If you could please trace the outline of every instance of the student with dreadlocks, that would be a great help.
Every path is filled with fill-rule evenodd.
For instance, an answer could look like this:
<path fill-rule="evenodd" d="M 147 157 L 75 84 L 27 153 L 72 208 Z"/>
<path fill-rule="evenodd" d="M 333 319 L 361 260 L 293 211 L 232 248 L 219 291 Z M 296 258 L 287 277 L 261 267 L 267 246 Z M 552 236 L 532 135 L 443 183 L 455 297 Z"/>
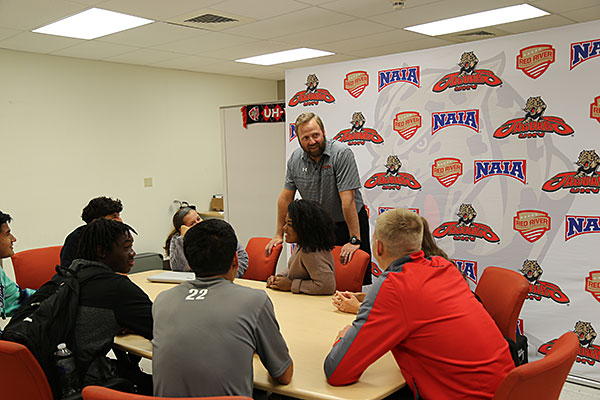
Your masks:
<path fill-rule="evenodd" d="M 80 290 L 80 303 L 75 325 L 76 357 L 82 385 L 105 384 L 118 377 L 128 379 L 138 386 L 138 393 L 152 394 L 152 377 L 140 372 L 137 362 L 128 362 L 127 357 L 119 357 L 117 362 L 106 357 L 113 344 L 113 337 L 122 331 L 133 332 L 143 336 L 148 339 L 152 339 L 152 303 L 144 291 L 130 280 L 126 275 L 134 264 L 133 238 L 131 232 L 135 232 L 131 227 L 119 221 L 99 218 L 86 225 L 81 234 L 77 258 L 70 268 L 89 277 L 89 269 L 94 268 L 94 275 L 82 282 Z"/>

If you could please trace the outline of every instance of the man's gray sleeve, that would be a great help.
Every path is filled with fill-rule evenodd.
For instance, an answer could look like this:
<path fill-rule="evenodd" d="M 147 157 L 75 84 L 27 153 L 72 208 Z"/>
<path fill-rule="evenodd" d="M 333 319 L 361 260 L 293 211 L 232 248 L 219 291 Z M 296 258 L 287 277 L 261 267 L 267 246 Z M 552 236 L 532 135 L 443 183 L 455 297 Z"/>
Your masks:
<path fill-rule="evenodd" d="M 257 342 L 256 351 L 266 369 L 272 377 L 276 378 L 282 376 L 292 362 L 287 346 L 283 337 L 280 332 L 278 323 L 275 317 L 273 306 L 270 298 L 266 296 L 265 304 L 257 319 L 256 336 Z"/>
<path fill-rule="evenodd" d="M 348 148 L 338 154 L 334 163 L 334 170 L 336 177 L 337 186 L 338 192 L 359 189 L 361 186 L 360 178 L 356 162 L 352 150 Z"/>
<path fill-rule="evenodd" d="M 241 278 L 247 270 L 249 261 L 248 255 L 243 246 L 238 242 L 237 246 L 238 262 L 238 271 L 236 275 L 237 278 Z"/>
<path fill-rule="evenodd" d="M 296 185 L 293 179 L 292 166 L 292 160 L 294 155 L 292 154 L 288 160 L 286 166 L 286 174 L 285 179 L 284 188 L 289 190 L 296 191 L 297 189 Z"/>

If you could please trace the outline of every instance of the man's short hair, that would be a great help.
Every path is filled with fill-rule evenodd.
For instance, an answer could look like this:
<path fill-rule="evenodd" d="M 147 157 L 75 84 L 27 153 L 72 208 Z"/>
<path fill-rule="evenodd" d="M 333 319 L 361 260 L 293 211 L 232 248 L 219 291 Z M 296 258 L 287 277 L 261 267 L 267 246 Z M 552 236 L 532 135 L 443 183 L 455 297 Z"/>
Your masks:
<path fill-rule="evenodd" d="M 302 126 L 309 122 L 313 119 L 315 119 L 318 125 L 323 133 L 325 132 L 324 125 L 320 117 L 314 113 L 312 112 L 301 113 L 296 119 L 295 124 L 295 129 L 296 133 L 298 133 L 301 126 Z"/>
<path fill-rule="evenodd" d="M 115 220 L 108 220 L 103 218 L 99 218 L 92 221 L 83 228 L 79 242 L 77 258 L 92 261 L 98 261 L 98 250 L 102 250 L 108 253 L 112 248 L 113 244 L 121 237 L 128 234 L 130 232 L 137 233 L 132 227 L 122 222 Z"/>
<path fill-rule="evenodd" d="M 12 221 L 12 219 L 10 215 L 2 212 L 1 210 L 0 212 L 0 226 L 4 224 Z"/>
<path fill-rule="evenodd" d="M 92 199 L 88 204 L 83 210 L 82 215 L 82 219 L 87 223 L 89 223 L 96 219 L 105 217 L 112 214 L 116 213 L 120 213 L 123 209 L 122 202 L 118 199 L 114 199 L 103 196 Z"/>
<path fill-rule="evenodd" d="M 195 273 L 196 277 L 205 277 L 226 274 L 230 269 L 236 250 L 238 241 L 234 231 L 230 224 L 223 220 L 211 219 L 199 223 L 188 230 L 184 237 L 184 253 L 190 267 Z"/>
<path fill-rule="evenodd" d="M 412 253 L 420 250 L 422 241 L 423 229 L 423 224 L 420 216 L 411 210 L 400 208 L 387 211 L 383 213 L 377 218 L 374 233 L 377 240 L 381 241 L 392 254 L 399 255 L 408 252 Z"/>

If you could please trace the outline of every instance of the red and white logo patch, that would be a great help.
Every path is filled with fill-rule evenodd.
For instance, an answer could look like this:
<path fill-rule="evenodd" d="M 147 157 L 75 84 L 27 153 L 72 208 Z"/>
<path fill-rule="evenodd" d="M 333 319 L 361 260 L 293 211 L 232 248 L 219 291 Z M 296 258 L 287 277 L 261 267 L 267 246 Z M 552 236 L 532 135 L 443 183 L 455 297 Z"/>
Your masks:
<path fill-rule="evenodd" d="M 349 92 L 349 94 L 355 98 L 357 98 L 362 94 L 369 83 L 369 77 L 366 71 L 355 71 L 347 74 L 344 80 L 344 89 Z"/>
<path fill-rule="evenodd" d="M 590 112 L 590 118 L 595 119 L 600 123 L 600 96 L 599 96 L 594 99 L 594 101 L 591 105 Z"/>
<path fill-rule="evenodd" d="M 585 290 L 592 294 L 596 300 L 600 302 L 600 271 L 590 271 L 589 276 L 590 277 L 586 277 L 586 283 Z"/>
<path fill-rule="evenodd" d="M 519 54 L 516 58 L 516 68 L 522 70 L 529 78 L 536 79 L 542 75 L 555 60 L 555 49 L 550 45 L 535 45 L 521 49 Z"/>
<path fill-rule="evenodd" d="M 441 158 L 436 160 L 432 166 L 432 176 L 438 180 L 444 187 L 448 187 L 455 183 L 458 178 L 463 174 L 463 164 L 459 159 L 455 158 Z"/>
<path fill-rule="evenodd" d="M 396 114 L 395 118 L 393 122 L 393 129 L 398 132 L 399 135 L 406 140 L 410 139 L 422 125 L 422 120 L 420 114 L 417 112 L 409 111 Z"/>
<path fill-rule="evenodd" d="M 551 219 L 547 212 L 533 210 L 525 210 L 521 211 L 517 211 L 517 215 L 513 219 L 513 229 L 520 233 L 523 238 L 529 242 L 532 243 L 541 238 L 551 227 Z"/>

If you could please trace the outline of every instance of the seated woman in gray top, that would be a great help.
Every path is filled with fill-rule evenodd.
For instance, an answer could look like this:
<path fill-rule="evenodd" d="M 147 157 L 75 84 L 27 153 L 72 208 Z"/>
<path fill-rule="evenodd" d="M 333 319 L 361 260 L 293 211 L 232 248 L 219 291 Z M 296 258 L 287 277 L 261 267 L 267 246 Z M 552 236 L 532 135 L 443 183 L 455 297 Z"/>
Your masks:
<path fill-rule="evenodd" d="M 317 202 L 306 200 L 295 200 L 289 204 L 283 230 L 286 243 L 296 243 L 296 246 L 288 262 L 288 268 L 281 274 L 269 277 L 267 281 L 267 288 L 298 293 L 327 295 L 335 292 L 336 285 L 334 267 L 334 261 L 331 251 L 335 242 L 334 223 L 327 211 Z"/>
<path fill-rule="evenodd" d="M 173 271 L 181 271 L 190 272 L 192 271 L 185 257 L 183 249 L 183 240 L 186 233 L 189 229 L 198 223 L 203 221 L 199 214 L 193 209 L 189 207 L 182 207 L 173 215 L 173 224 L 174 228 L 166 239 L 165 248 L 167 256 L 170 256 L 170 266 Z M 241 278 L 246 270 L 249 262 L 248 255 L 244 248 L 238 242 L 237 247 L 237 251 L 239 263 L 239 268 L 236 277 Z"/>

